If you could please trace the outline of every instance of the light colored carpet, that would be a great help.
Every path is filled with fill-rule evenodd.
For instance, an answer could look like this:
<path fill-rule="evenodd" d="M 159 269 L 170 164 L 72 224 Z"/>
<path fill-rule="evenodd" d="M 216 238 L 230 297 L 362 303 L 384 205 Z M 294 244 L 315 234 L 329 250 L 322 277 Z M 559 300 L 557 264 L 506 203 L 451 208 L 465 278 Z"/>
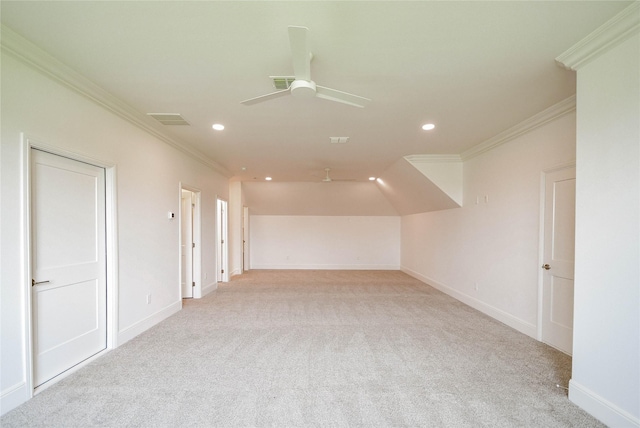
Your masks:
<path fill-rule="evenodd" d="M 397 271 L 253 271 L 234 279 L 203 299 L 185 301 L 185 309 L 46 390 L 0 419 L 2 427 L 52 426 L 61 427 L 398 427 L 599 427 L 603 425 L 571 403 L 557 384 L 566 385 L 570 377 L 571 358 L 518 332 Z"/>

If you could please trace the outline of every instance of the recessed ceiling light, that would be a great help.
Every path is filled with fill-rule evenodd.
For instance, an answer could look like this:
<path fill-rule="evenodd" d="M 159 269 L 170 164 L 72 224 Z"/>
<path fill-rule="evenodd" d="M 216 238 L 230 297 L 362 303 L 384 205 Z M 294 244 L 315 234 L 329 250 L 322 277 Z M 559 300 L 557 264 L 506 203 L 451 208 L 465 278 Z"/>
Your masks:
<path fill-rule="evenodd" d="M 214 124 L 213 123 L 212 128 L 215 130 L 220 131 L 225 129 L 224 125 L 220 124 Z"/>
<path fill-rule="evenodd" d="M 435 125 L 430 123 L 428 124 L 424 124 L 422 127 L 422 129 L 426 131 L 431 130 L 433 130 L 435 127 Z"/>
<path fill-rule="evenodd" d="M 369 181 L 372 181 L 376 180 L 376 177 L 369 177 Z"/>
<path fill-rule="evenodd" d="M 272 177 L 265 177 L 266 182 L 267 181 L 271 181 L 272 179 Z"/>

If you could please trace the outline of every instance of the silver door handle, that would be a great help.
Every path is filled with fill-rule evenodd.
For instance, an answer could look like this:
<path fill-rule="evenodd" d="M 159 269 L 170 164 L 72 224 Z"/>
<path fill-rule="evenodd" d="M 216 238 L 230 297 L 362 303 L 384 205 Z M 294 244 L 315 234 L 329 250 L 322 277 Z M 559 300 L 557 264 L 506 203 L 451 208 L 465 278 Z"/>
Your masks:
<path fill-rule="evenodd" d="M 550 268 L 551 268 L 549 264 L 545 264 L 541 267 L 546 270 L 550 270 Z"/>
<path fill-rule="evenodd" d="M 40 281 L 36 282 L 35 279 L 32 279 L 32 286 L 38 285 L 39 284 L 50 283 L 50 280 Z"/>

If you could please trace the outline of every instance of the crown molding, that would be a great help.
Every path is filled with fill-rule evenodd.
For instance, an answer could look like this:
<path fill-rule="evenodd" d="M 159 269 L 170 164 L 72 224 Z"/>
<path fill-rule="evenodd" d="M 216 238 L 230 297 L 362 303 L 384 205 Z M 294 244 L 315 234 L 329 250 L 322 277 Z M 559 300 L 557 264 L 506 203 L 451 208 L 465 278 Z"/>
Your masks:
<path fill-rule="evenodd" d="M 441 163 L 462 162 L 461 156 L 457 154 L 444 154 L 440 155 L 436 154 L 418 154 L 414 155 L 410 155 L 404 156 L 404 159 L 412 163 Z"/>
<path fill-rule="evenodd" d="M 461 159 L 465 161 L 495 148 L 512 140 L 517 137 L 527 133 L 547 123 L 557 119 L 568 113 L 575 111 L 576 107 L 576 96 L 573 95 L 514 126 L 491 138 L 461 153 Z"/>
<path fill-rule="evenodd" d="M 151 135 L 193 159 L 209 167 L 227 178 L 233 176 L 230 172 L 202 152 L 168 136 L 153 123 L 148 117 L 103 89 L 99 86 L 9 28 L 3 25 L 1 26 L 0 47 L 3 52 L 11 55 L 27 65 L 66 87 L 76 92 L 141 129 Z"/>
<path fill-rule="evenodd" d="M 640 1 L 634 1 L 633 3 L 598 28 L 586 37 L 572 47 L 556 58 L 556 62 L 567 69 L 577 70 L 590 61 L 608 50 L 612 47 L 640 31 Z"/>

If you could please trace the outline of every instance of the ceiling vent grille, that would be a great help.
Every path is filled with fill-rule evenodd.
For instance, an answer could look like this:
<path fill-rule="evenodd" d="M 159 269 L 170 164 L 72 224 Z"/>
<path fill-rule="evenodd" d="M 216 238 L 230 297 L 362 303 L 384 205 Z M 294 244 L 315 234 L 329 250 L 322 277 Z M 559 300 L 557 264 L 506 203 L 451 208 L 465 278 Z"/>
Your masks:
<path fill-rule="evenodd" d="M 157 120 L 164 125 L 173 125 L 171 126 L 180 125 L 190 125 L 180 114 L 174 113 L 148 113 L 148 117 L 149 116 Z"/>
<path fill-rule="evenodd" d="M 330 141 L 330 143 L 335 144 L 344 144 L 348 142 L 349 141 L 349 137 L 329 137 Z"/>
<path fill-rule="evenodd" d="M 273 82 L 273 85 L 276 89 L 281 90 L 289 89 L 289 88 L 291 84 L 295 79 L 295 77 L 291 76 L 270 76 L 270 80 L 271 78 Z"/>

